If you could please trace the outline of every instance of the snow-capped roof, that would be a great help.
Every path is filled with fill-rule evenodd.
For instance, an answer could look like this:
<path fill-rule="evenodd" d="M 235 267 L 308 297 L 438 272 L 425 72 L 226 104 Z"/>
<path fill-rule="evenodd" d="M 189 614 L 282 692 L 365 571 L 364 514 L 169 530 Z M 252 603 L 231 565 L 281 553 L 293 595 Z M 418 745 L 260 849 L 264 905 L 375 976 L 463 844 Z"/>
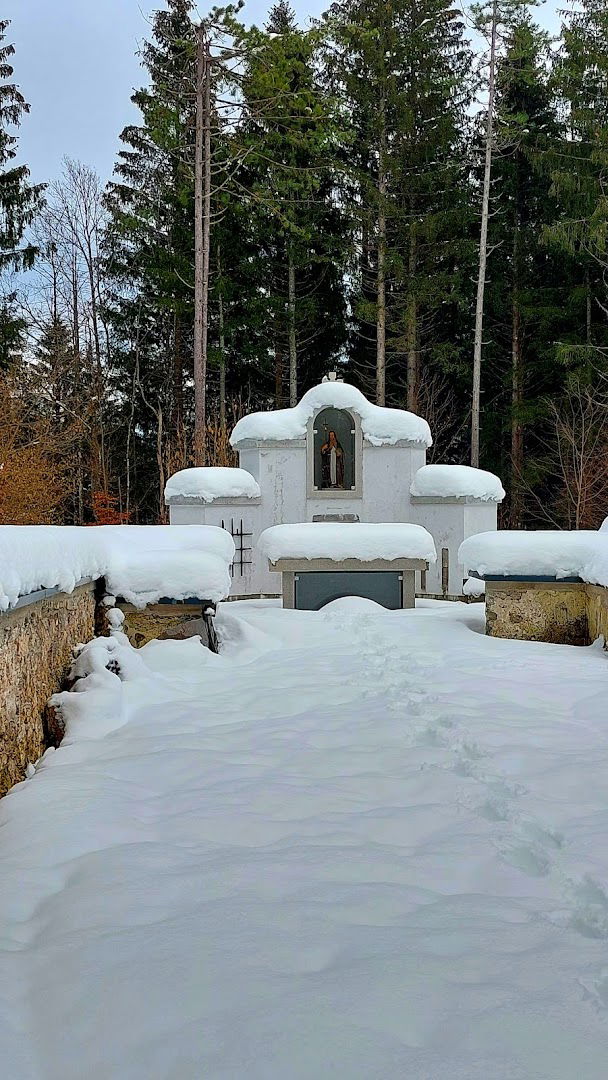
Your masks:
<path fill-rule="evenodd" d="M 212 526 L 108 526 L 86 527 L 64 526 L 7 526 L 0 526 L 0 611 L 8 609 L 21 597 L 38 590 L 57 588 L 70 594 L 80 580 L 105 577 L 107 590 L 140 607 L 156 602 L 165 595 L 179 601 L 194 596 L 218 602 L 229 594 L 231 581 L 229 569 L 234 557 L 234 542 L 228 531 Z"/>
<path fill-rule="evenodd" d="M 578 577 L 588 583 L 608 586 L 608 536 L 606 532 L 588 531 L 502 531 L 479 533 L 464 540 L 459 549 L 459 561 L 466 569 L 482 576 L 553 577 L 557 578 Z"/>
<path fill-rule="evenodd" d="M 381 407 L 372 404 L 360 391 L 350 384 L 336 381 L 327 381 L 309 390 L 296 407 L 281 410 L 254 413 L 242 418 L 236 425 L 231 436 L 231 443 L 235 448 L 247 440 L 264 440 L 277 441 L 301 439 L 306 435 L 308 421 L 319 410 L 328 407 L 352 411 L 360 416 L 363 435 L 373 446 L 392 445 L 402 440 L 417 443 L 425 447 L 432 446 L 432 436 L 428 423 L 420 417 L 405 410 Z"/>
<path fill-rule="evenodd" d="M 487 501 L 500 502 L 506 495 L 499 478 L 490 472 L 464 465 L 436 464 L 428 464 L 418 470 L 410 487 L 410 495 L 422 497 L 472 497 Z"/>
<path fill-rule="evenodd" d="M 265 530 L 259 538 L 258 546 L 262 553 L 273 563 L 282 558 L 295 559 L 328 559 L 338 562 L 350 558 L 370 562 L 376 560 L 417 559 L 436 562 L 436 553 L 433 538 L 427 530 L 420 525 L 405 523 L 308 523 L 278 525 Z"/>
<path fill-rule="evenodd" d="M 165 500 L 167 504 L 175 498 L 195 498 L 208 503 L 221 498 L 259 498 L 261 493 L 258 483 L 249 472 L 241 468 L 221 467 L 198 467 L 181 470 L 170 477 L 165 487 Z"/>

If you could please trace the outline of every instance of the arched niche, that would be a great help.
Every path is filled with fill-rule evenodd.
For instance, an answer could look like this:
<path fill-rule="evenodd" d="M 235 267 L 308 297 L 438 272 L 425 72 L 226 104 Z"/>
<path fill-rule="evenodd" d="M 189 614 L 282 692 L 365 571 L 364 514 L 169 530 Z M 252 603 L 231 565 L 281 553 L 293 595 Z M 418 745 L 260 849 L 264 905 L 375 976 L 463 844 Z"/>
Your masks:
<path fill-rule="evenodd" d="M 307 440 L 308 458 L 308 497 L 337 498 L 356 498 L 361 496 L 361 427 L 359 417 L 346 410 L 327 407 L 318 412 L 309 423 Z"/>

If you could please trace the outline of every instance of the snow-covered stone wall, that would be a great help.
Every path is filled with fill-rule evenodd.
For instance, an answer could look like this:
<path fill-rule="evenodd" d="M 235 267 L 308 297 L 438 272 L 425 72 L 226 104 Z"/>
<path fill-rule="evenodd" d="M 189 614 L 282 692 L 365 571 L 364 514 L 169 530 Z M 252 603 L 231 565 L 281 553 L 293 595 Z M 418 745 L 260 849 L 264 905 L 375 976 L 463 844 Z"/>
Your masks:
<path fill-rule="evenodd" d="M 488 636 L 574 645 L 590 645 L 599 638 L 603 638 L 605 646 L 608 641 L 608 588 L 582 582 L 544 581 L 486 581 L 486 631 Z"/>
<path fill-rule="evenodd" d="M 46 728 L 46 705 L 49 697 L 62 686 L 72 659 L 72 649 L 76 643 L 88 641 L 95 633 L 95 606 L 94 583 L 80 585 L 69 594 L 57 593 L 0 615 L 0 795 L 4 795 L 10 787 L 23 779 L 28 763 L 37 761 L 47 745 Z"/>

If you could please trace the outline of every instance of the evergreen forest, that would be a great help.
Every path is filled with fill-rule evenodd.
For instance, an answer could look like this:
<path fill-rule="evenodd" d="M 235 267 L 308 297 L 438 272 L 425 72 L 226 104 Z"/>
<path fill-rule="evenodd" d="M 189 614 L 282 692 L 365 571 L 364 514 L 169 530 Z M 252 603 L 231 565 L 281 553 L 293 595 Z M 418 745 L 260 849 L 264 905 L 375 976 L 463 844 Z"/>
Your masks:
<path fill-rule="evenodd" d="M 112 177 L 106 184 L 84 161 L 66 160 L 61 175 L 35 185 L 19 153 L 19 127 L 28 123 L 27 87 L 20 86 L 9 22 L 0 26 L 0 523 L 165 522 L 164 486 L 171 473 L 193 464 L 234 465 L 229 436 L 235 421 L 247 411 L 290 407 L 331 369 L 380 405 L 410 409 L 429 420 L 435 441 L 427 460 L 479 465 L 500 475 L 507 492 L 500 523 L 507 528 L 597 528 L 608 511 L 608 7 L 604 0 L 581 0 L 562 14 L 560 35 L 553 39 L 539 26 L 534 6 L 517 0 L 497 0 L 462 9 L 448 0 L 335 0 L 322 17 L 300 26 L 287 0 L 278 0 L 260 26 L 251 26 L 238 5 L 202 11 L 187 0 L 170 0 L 154 15 L 141 51 L 141 87 L 133 95 L 138 120 L 124 129 Z"/>

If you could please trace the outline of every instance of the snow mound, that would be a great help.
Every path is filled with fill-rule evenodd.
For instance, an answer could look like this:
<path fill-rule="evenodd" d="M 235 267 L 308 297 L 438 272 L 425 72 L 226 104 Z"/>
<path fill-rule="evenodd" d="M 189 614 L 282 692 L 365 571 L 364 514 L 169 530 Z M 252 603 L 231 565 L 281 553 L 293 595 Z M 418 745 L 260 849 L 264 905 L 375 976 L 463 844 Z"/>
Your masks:
<path fill-rule="evenodd" d="M 463 587 L 463 595 L 470 597 L 480 597 L 485 595 L 485 583 L 482 579 L 469 577 Z"/>
<path fill-rule="evenodd" d="M 368 562 L 379 560 L 389 561 L 404 558 L 419 559 L 436 562 L 436 553 L 433 538 L 427 530 L 417 524 L 389 523 L 336 523 L 320 522 L 278 525 L 265 530 L 259 538 L 258 546 L 262 553 L 273 563 L 282 558 L 319 559 L 330 559 L 337 562 L 346 559 L 356 559 Z"/>
<path fill-rule="evenodd" d="M 401 440 L 418 443 L 425 447 L 432 446 L 432 437 L 429 425 L 424 419 L 408 411 L 377 406 L 369 402 L 359 390 L 347 383 L 328 381 L 309 390 L 296 407 L 281 410 L 254 413 L 241 419 L 235 426 L 230 440 L 233 447 L 237 447 L 246 440 L 296 440 L 306 435 L 308 421 L 318 410 L 328 407 L 350 410 L 358 414 L 361 420 L 363 436 L 374 446 L 393 445 Z"/>
<path fill-rule="evenodd" d="M 57 588 L 70 594 L 80 580 L 105 577 L 107 590 L 141 608 L 166 596 L 180 601 L 194 596 L 216 602 L 229 595 L 231 583 L 229 569 L 234 556 L 234 542 L 228 531 L 212 526 L 138 526 L 123 525 L 88 527 L 48 526 L 0 526 L 0 610 L 6 610 L 22 596 L 44 588 Z"/>
<path fill-rule="evenodd" d="M 167 505 L 172 499 L 181 497 L 196 498 L 209 502 L 222 498 L 258 498 L 261 494 L 258 483 L 248 471 L 240 468 L 218 467 L 201 467 L 181 470 L 170 477 L 166 485 L 164 494 Z"/>
<path fill-rule="evenodd" d="M 410 488 L 410 495 L 428 497 L 472 497 L 487 501 L 501 502 L 506 495 L 499 478 L 490 472 L 468 466 L 443 464 L 429 464 L 418 470 Z"/>
<path fill-rule="evenodd" d="M 388 613 L 386 608 L 372 600 L 361 596 L 352 595 L 350 596 L 340 597 L 327 603 L 321 610 L 323 614 L 328 613 L 334 614 L 357 615 L 362 614 L 383 615 L 387 615 Z"/>
<path fill-rule="evenodd" d="M 531 532 L 502 530 L 477 534 L 466 539 L 461 545 L 459 551 L 459 560 L 467 569 L 482 576 L 544 576 L 557 578 L 578 577 L 588 583 L 608 586 L 608 536 L 605 532 L 589 531 L 539 531 Z"/>

